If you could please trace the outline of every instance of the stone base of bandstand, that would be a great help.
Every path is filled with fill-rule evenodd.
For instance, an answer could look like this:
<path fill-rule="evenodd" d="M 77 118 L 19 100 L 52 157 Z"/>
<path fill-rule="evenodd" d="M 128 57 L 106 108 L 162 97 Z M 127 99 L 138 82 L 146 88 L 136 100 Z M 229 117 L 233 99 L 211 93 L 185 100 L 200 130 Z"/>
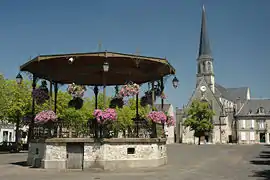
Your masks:
<path fill-rule="evenodd" d="M 29 166 L 50 169 L 85 169 L 98 168 L 106 170 L 111 170 L 133 168 L 151 168 L 161 166 L 167 164 L 167 158 L 166 139 L 154 138 L 118 138 L 98 140 L 87 138 L 53 138 L 49 139 L 45 139 L 33 140 L 29 145 L 29 149 L 27 162 Z"/>

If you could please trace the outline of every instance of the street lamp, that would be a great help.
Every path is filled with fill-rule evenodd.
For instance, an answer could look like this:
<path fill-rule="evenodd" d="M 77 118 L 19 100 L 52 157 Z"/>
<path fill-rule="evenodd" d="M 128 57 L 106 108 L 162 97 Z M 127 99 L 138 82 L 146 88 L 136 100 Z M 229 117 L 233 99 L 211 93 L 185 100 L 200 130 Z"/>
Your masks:
<path fill-rule="evenodd" d="M 172 81 L 173 87 L 176 88 L 177 88 L 179 84 L 179 81 L 175 76 Z"/>
<path fill-rule="evenodd" d="M 109 63 L 105 61 L 103 65 L 103 70 L 104 72 L 108 72 L 109 70 Z"/>
<path fill-rule="evenodd" d="M 106 59 L 103 64 L 103 106 L 105 107 L 103 107 L 105 110 L 106 106 L 106 79 L 105 75 L 109 70 L 109 63 L 107 61 L 107 52 L 105 52 L 105 57 Z M 100 127 L 100 138 L 103 138 L 103 128 L 101 124 Z"/>
<path fill-rule="evenodd" d="M 16 80 L 17 84 L 21 84 L 23 80 L 23 78 L 19 72 L 17 76 L 16 75 Z"/>

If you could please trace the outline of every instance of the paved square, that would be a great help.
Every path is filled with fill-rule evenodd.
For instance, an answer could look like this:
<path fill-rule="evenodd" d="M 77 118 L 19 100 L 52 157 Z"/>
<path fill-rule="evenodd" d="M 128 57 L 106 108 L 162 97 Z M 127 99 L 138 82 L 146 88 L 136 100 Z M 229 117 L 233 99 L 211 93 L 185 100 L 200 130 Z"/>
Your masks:
<path fill-rule="evenodd" d="M 100 172 L 92 170 L 90 171 L 63 171 L 59 172 L 54 170 L 35 169 L 22 166 L 23 164 L 17 162 L 23 162 L 26 158 L 26 153 L 10 154 L 0 154 L 0 180 L 27 180 L 31 179 L 48 180 L 73 180 L 77 179 L 84 180 L 92 180 L 96 179 L 105 180 L 133 180 L 137 179 L 146 180 L 180 180 L 178 179 L 187 180 L 236 180 L 259 179 L 270 179 L 270 146 L 258 145 L 203 145 L 199 146 L 195 145 L 189 145 L 176 144 L 168 146 L 169 164 L 160 168 L 144 170 L 142 169 L 136 170 L 123 171 L 115 172 Z"/>

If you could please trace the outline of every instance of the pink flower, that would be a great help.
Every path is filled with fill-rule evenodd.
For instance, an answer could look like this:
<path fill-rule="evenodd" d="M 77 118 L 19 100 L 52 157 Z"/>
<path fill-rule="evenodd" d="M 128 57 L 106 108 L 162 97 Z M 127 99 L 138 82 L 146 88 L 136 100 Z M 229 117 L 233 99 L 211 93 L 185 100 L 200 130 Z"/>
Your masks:
<path fill-rule="evenodd" d="M 99 123 L 105 123 L 107 121 L 116 121 L 117 117 L 117 113 L 116 113 L 115 109 L 109 108 L 103 111 L 99 109 L 97 109 L 95 110 L 93 115 L 94 115 L 98 122 Z"/>
<path fill-rule="evenodd" d="M 48 111 L 42 111 L 36 115 L 34 120 L 35 120 L 36 123 L 45 123 L 49 121 L 56 121 L 57 119 L 57 117 L 55 113 L 51 110 L 46 110 Z"/>
<path fill-rule="evenodd" d="M 167 118 L 164 112 L 160 111 L 153 111 L 149 113 L 147 117 L 154 122 L 159 124 L 164 123 L 165 123 Z"/>
<path fill-rule="evenodd" d="M 119 93 L 120 97 L 130 96 L 134 96 L 138 94 L 139 92 L 140 86 L 138 84 L 134 83 L 130 84 L 129 84 L 122 86 L 122 87 Z"/>
<path fill-rule="evenodd" d="M 175 126 L 176 121 L 175 120 L 174 116 L 168 116 L 167 118 L 166 125 L 169 126 Z"/>

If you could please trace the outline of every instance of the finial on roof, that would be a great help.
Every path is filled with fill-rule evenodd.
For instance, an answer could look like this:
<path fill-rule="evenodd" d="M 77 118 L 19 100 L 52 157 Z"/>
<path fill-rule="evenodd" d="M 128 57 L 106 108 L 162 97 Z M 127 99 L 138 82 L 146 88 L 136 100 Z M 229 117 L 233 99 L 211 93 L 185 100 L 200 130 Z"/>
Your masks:
<path fill-rule="evenodd" d="M 207 32 L 206 23 L 206 14 L 204 5 L 203 4 L 202 10 L 202 14 L 201 27 L 200 40 L 199 51 L 198 58 L 203 57 L 211 58 L 211 52 L 210 45 Z"/>
<path fill-rule="evenodd" d="M 98 51 L 101 52 L 102 47 L 102 43 L 103 42 L 99 41 L 98 46 Z"/>

